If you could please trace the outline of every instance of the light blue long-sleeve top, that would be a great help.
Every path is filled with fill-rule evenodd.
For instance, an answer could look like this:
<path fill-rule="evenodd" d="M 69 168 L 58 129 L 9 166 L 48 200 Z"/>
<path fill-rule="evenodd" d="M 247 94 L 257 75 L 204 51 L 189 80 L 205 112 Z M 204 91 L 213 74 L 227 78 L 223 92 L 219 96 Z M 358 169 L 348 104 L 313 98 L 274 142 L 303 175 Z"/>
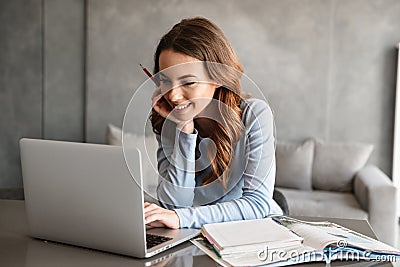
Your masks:
<path fill-rule="evenodd" d="M 270 214 L 282 214 L 282 210 L 272 198 L 274 186 L 276 166 L 275 162 L 274 129 L 273 116 L 270 108 L 266 102 L 258 99 L 251 98 L 243 101 L 240 105 L 242 111 L 242 121 L 245 130 L 238 142 L 233 145 L 234 152 L 229 167 L 229 179 L 225 189 L 219 179 L 202 187 L 203 176 L 211 170 L 206 150 L 216 151 L 211 138 L 201 138 L 196 129 L 192 135 L 176 129 L 175 124 L 166 120 L 163 127 L 161 134 L 156 136 L 159 146 L 157 152 L 159 178 L 157 193 L 160 204 L 166 208 L 175 210 L 179 218 L 181 228 L 201 228 L 202 224 L 248 219 L 262 218 Z"/>

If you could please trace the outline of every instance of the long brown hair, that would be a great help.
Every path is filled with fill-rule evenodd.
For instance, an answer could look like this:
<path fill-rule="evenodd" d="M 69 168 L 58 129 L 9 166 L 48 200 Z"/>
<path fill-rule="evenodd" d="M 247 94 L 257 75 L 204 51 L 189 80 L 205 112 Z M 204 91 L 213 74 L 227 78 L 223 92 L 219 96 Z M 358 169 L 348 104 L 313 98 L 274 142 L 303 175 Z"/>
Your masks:
<path fill-rule="evenodd" d="M 154 73 L 159 73 L 159 58 L 162 51 L 168 49 L 185 54 L 205 62 L 205 66 L 208 72 L 209 76 L 221 86 L 217 88 L 214 94 L 214 99 L 218 100 L 218 107 L 221 114 L 222 124 L 213 120 L 215 126 L 214 131 L 210 137 L 214 142 L 216 146 L 216 153 L 214 158 L 211 163 L 212 171 L 206 175 L 202 185 L 208 184 L 219 178 L 225 187 L 228 180 L 228 175 L 227 171 L 233 152 L 233 143 L 238 141 L 243 131 L 243 126 L 241 119 L 242 111 L 239 106 L 242 99 L 241 94 L 240 77 L 243 69 L 231 45 L 221 30 L 213 23 L 207 19 L 202 17 L 193 17 L 195 18 L 184 19 L 178 23 L 167 33 L 162 37 L 157 47 L 154 57 Z M 153 109 L 150 117 L 153 129 L 156 134 L 160 134 L 165 118 L 160 115 Z M 215 65 L 211 62 L 220 63 Z"/>

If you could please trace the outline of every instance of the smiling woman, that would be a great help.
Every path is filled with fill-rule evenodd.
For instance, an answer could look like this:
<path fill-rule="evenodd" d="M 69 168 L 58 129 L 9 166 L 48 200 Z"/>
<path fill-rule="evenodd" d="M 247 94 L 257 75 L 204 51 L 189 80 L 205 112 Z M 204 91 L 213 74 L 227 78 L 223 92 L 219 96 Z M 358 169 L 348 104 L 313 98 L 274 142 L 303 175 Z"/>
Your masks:
<path fill-rule="evenodd" d="M 186 227 L 200 228 L 205 223 L 261 218 L 271 214 L 282 214 L 281 209 L 272 198 L 275 179 L 275 151 L 273 131 L 274 126 L 272 113 L 267 103 L 261 100 L 242 97 L 241 78 L 243 70 L 233 49 L 221 30 L 209 20 L 201 17 L 182 20 L 160 39 L 154 58 L 154 77 L 158 86 L 152 97 L 152 106 L 151 123 L 158 142 L 157 152 L 159 179 L 157 193 L 160 205 L 145 203 L 145 213 L 146 223 L 152 226 L 165 226 L 173 228 Z"/>

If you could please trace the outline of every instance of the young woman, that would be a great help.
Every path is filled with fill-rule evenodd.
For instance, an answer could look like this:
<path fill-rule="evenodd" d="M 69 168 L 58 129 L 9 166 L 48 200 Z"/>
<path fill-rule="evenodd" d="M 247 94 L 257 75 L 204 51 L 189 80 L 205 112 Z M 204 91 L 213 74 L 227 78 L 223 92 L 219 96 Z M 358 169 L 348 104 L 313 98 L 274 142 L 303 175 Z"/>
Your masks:
<path fill-rule="evenodd" d="M 237 220 L 261 218 L 271 214 L 282 214 L 281 209 L 272 198 L 275 179 L 275 152 L 273 130 L 273 116 L 267 103 L 261 100 L 241 97 L 240 77 L 243 70 L 233 49 L 221 30 L 213 23 L 201 16 L 182 20 L 161 38 L 154 56 L 154 71 L 156 80 L 159 85 L 152 98 L 153 106 L 151 121 L 159 146 L 157 153 L 159 177 L 157 193 L 161 205 L 145 203 L 145 218 L 148 225 L 175 228 L 200 228 L 202 224 Z"/>

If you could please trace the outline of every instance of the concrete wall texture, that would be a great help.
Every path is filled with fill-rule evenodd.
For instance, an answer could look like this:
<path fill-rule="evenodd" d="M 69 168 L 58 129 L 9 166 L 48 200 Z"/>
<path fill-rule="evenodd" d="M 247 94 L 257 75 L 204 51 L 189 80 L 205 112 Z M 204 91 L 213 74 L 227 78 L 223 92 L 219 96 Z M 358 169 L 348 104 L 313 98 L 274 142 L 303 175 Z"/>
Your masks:
<path fill-rule="evenodd" d="M 26 3 L 22 1 L 0 1 L 0 33 L 1 37 L 0 46 L 0 134 L 0 187 L 21 187 L 21 173 L 19 165 L 18 138 L 27 135 L 40 138 L 42 134 L 42 52 L 41 46 L 42 44 L 42 10 L 39 0 Z"/>
<path fill-rule="evenodd" d="M 297 141 L 310 137 L 331 141 L 355 141 L 375 144 L 375 149 L 370 160 L 390 175 L 391 171 L 396 64 L 397 53 L 395 46 L 400 40 L 400 0 L 328 0 L 234 1 L 189 0 L 155 1 L 109 0 L 38 1 L 7 0 L 0 3 L 0 31 L 2 35 L 0 61 L 1 71 L 0 88 L 1 130 L 0 153 L 0 187 L 22 187 L 18 155 L 18 140 L 21 136 L 103 143 L 107 124 L 112 123 L 121 126 L 126 107 L 133 93 L 147 79 L 138 66 L 140 62 L 151 69 L 154 50 L 160 37 L 182 18 L 199 15 L 207 17 L 220 26 L 232 43 L 245 69 L 245 73 L 257 84 L 268 98 L 274 111 L 278 140 Z M 150 105 L 150 100 L 144 99 L 138 110 L 147 110 Z"/>
<path fill-rule="evenodd" d="M 85 93 L 84 84 L 84 53 L 85 49 L 84 38 L 84 1 L 80 0 L 65 1 L 61 0 L 5 0 L 0 2 L 0 106 L 0 199 L 3 191 L 10 198 L 23 198 L 22 190 L 9 191 L 8 189 L 22 188 L 22 180 L 19 155 L 19 139 L 23 137 L 40 138 L 76 141 L 84 141 L 84 97 Z"/>

